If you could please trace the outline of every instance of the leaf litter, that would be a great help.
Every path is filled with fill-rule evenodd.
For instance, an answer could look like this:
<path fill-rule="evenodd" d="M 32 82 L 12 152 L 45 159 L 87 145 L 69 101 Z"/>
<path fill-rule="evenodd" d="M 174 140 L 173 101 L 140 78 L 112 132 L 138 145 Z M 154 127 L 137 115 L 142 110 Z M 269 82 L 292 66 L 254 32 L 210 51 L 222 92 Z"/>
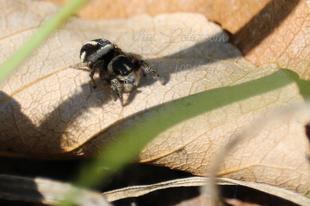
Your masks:
<path fill-rule="evenodd" d="M 173 126 L 156 137 L 140 152 L 140 161 L 186 171 L 198 175 L 206 175 L 212 160 L 221 147 L 225 146 L 232 138 L 256 120 L 263 118 L 270 113 L 293 106 L 304 106 L 304 101 L 296 84 L 285 71 L 281 70 L 274 64 L 268 64 L 258 67 L 245 60 L 237 49 L 227 42 L 229 37 L 218 26 L 199 14 L 176 13 L 159 15 L 154 17 L 143 15 L 124 20 L 93 21 L 74 18 L 60 29 L 43 45 L 1 86 L 0 105 L 1 148 L 3 154 L 14 153 L 26 156 L 51 158 L 58 157 L 88 157 L 97 154 L 101 147 L 111 141 L 117 141 L 126 127 L 136 127 L 137 123 L 150 115 L 157 115 L 173 104 L 196 104 L 189 99 L 181 99 L 202 92 L 210 97 L 210 111 L 196 116 Z M 225 161 L 220 171 L 221 176 L 270 184 L 292 190 L 305 195 L 309 195 L 309 162 L 305 155 L 309 153 L 309 143 L 305 135 L 304 127 L 309 121 L 307 114 L 295 114 L 271 125 L 240 144 Z M 86 41 L 98 38 L 105 38 L 116 44 L 125 51 L 139 54 L 161 74 L 167 83 L 163 86 L 150 78 L 143 78 L 137 90 L 128 97 L 128 103 L 124 108 L 117 102 L 112 101 L 102 86 L 92 90 L 88 73 L 84 71 L 71 69 L 68 66 L 78 62 L 79 49 Z M 41 2 L 29 2 L 22 6 L 15 1 L 8 3 L 2 1 L 0 9 L 4 11 L 1 15 L 9 21 L 20 18 L 18 13 L 12 13 L 10 9 L 15 8 L 26 17 L 21 21 L 15 21 L 15 29 L 7 28 L 8 24 L 1 22 L 0 27 L 8 32 L 1 37 L 1 60 L 8 58 L 33 32 L 36 27 L 57 9 L 54 5 Z M 39 6 L 41 11 L 37 18 L 33 18 L 34 11 L 31 9 Z M 258 89 L 257 95 L 250 94 Z"/>

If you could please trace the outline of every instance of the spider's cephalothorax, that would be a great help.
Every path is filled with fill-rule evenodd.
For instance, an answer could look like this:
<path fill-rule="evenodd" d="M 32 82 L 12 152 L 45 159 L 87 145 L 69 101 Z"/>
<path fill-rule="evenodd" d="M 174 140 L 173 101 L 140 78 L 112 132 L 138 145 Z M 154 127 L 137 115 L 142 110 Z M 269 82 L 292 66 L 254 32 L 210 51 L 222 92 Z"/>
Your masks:
<path fill-rule="evenodd" d="M 141 68 L 143 75 L 150 74 L 159 81 L 163 84 L 164 82 L 159 73 L 148 64 L 144 61 L 139 59 L 137 56 L 126 54 L 118 47 L 116 45 L 105 39 L 96 39 L 88 42 L 82 46 L 80 53 L 80 58 L 82 62 L 78 64 L 73 66 L 73 67 L 77 68 L 86 67 L 91 70 L 90 77 L 94 88 L 97 86 L 93 77 L 97 69 L 99 69 L 99 75 L 105 87 L 108 91 L 111 97 L 115 99 L 113 93 L 120 99 L 122 106 L 123 104 L 123 92 L 128 92 L 132 91 L 133 87 L 138 85 L 140 79 L 140 75 L 138 73 Z"/>

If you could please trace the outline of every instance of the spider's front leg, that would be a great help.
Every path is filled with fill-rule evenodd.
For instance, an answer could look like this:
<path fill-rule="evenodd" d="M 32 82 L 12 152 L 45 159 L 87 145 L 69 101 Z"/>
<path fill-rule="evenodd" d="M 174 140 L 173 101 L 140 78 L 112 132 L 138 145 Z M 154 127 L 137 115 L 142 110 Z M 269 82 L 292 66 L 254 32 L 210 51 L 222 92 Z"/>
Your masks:
<path fill-rule="evenodd" d="M 140 80 L 140 75 L 136 72 L 134 72 L 135 78 L 135 80 L 133 84 L 137 87 Z M 144 71 L 144 70 L 143 69 L 143 71 Z M 145 76 L 145 75 L 144 74 L 144 76 Z"/>
<path fill-rule="evenodd" d="M 156 79 L 163 85 L 164 85 L 164 81 L 160 75 L 157 71 L 158 70 L 153 69 L 149 64 L 142 60 L 141 60 L 137 63 L 140 65 L 141 65 L 142 70 L 146 72 L 148 74 L 150 74 Z"/>
<path fill-rule="evenodd" d="M 149 64 L 142 60 L 140 60 L 136 57 L 132 55 L 128 55 L 129 58 L 135 66 L 135 70 L 138 71 L 141 67 L 144 77 L 146 74 L 146 73 L 151 75 L 156 79 L 163 85 L 164 83 L 164 81 L 160 75 L 157 71 L 158 70 L 153 69 Z"/>
<path fill-rule="evenodd" d="M 120 100 L 122 107 L 123 105 L 123 90 L 124 90 L 123 86 L 118 79 L 114 78 L 112 78 L 110 79 L 111 85 L 111 87 L 112 89 Z"/>

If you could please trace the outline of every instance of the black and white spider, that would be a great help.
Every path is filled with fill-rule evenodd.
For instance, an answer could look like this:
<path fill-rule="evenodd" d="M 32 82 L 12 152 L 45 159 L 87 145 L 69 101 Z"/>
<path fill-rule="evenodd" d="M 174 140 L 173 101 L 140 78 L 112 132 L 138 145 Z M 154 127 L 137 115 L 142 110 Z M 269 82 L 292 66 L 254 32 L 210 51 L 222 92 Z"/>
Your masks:
<path fill-rule="evenodd" d="M 91 80 L 94 88 L 96 88 L 96 83 L 94 79 L 94 75 L 97 69 L 99 70 L 99 76 L 108 92 L 113 99 L 116 100 L 113 95 L 114 93 L 120 101 L 123 107 L 123 92 L 130 92 L 135 87 L 137 87 L 140 79 L 140 75 L 138 73 L 141 68 L 144 76 L 147 74 L 151 74 L 154 78 L 161 82 L 161 84 L 165 84 L 163 80 L 157 71 L 144 61 L 139 59 L 137 56 L 130 54 L 126 54 L 116 45 L 105 39 L 96 39 L 88 42 L 83 45 L 80 51 L 80 55 L 81 63 L 71 66 L 73 68 L 88 68 L 91 70 L 90 75 Z"/>

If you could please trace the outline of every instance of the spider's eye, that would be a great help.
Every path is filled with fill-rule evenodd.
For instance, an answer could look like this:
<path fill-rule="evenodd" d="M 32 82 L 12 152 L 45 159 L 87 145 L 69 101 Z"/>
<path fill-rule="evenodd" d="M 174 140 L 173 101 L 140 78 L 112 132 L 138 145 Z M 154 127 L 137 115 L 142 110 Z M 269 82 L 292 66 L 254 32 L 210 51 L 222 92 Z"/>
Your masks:
<path fill-rule="evenodd" d="M 92 63 L 97 61 L 100 59 L 111 58 L 113 57 L 113 53 L 114 47 L 108 40 L 104 39 L 96 39 L 88 42 L 83 45 L 80 51 L 80 58 L 82 62 L 90 62 Z"/>

